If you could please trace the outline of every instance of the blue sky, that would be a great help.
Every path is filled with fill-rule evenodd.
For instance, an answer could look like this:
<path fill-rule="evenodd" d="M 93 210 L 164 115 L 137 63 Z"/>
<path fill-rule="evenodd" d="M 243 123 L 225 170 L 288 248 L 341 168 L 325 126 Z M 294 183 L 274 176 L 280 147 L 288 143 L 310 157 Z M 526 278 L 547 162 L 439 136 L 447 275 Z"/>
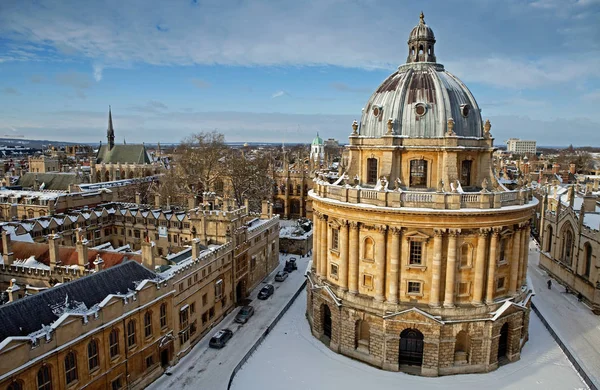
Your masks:
<path fill-rule="evenodd" d="M 137 0 L 53 1 L 2 0 L 0 6 L 0 133 L 31 138 L 92 142 L 105 140 L 108 104 L 112 105 L 117 140 L 131 142 L 176 142 L 193 132 L 218 129 L 231 141 L 310 142 L 316 132 L 346 142 L 353 119 L 360 119 L 361 109 L 377 86 L 407 58 L 407 36 L 423 10 L 426 22 L 435 31 L 437 60 L 466 83 L 482 108 L 482 116 L 491 120 L 497 144 L 512 136 L 537 140 L 541 145 L 600 145 L 600 0 L 431 0 L 423 1 L 377 0 L 179 0 L 163 1 Z"/>

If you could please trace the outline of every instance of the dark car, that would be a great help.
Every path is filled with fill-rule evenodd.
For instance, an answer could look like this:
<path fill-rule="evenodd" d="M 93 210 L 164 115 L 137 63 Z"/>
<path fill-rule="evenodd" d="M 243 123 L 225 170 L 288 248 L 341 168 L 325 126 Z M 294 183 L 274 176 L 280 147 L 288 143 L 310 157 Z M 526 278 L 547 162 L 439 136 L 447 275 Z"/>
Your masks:
<path fill-rule="evenodd" d="M 296 259 L 297 258 L 293 257 L 288 260 L 287 260 L 285 265 L 284 267 L 284 271 L 288 272 L 288 273 L 298 269 L 297 268 Z"/>
<path fill-rule="evenodd" d="M 229 340 L 233 336 L 233 332 L 229 329 L 225 328 L 220 330 L 210 339 L 209 345 L 210 347 L 219 349 L 224 347 Z"/>
<path fill-rule="evenodd" d="M 254 313 L 254 308 L 251 306 L 243 306 L 238 313 L 235 318 L 234 321 L 238 323 L 242 323 L 242 324 L 246 323 L 249 319 Z"/>
<path fill-rule="evenodd" d="M 276 274 L 275 279 L 275 281 L 279 282 L 283 282 L 288 276 L 288 272 L 284 271 L 280 271 Z"/>
<path fill-rule="evenodd" d="M 265 300 L 269 298 L 274 292 L 274 286 L 270 284 L 266 284 L 259 292 L 258 295 L 258 299 Z"/>

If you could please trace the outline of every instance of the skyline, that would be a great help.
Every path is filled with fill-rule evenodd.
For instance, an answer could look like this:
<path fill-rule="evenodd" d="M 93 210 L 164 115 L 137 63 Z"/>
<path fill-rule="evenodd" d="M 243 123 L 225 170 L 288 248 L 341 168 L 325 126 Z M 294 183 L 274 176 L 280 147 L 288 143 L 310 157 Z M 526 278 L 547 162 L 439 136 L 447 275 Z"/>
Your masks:
<path fill-rule="evenodd" d="M 600 0 L 474 1 L 454 2 L 432 1 L 416 6 L 408 2 L 362 0 L 348 1 L 338 0 L 294 2 L 230 1 L 228 8 L 215 1 L 183 1 L 170 3 L 169 9 L 137 0 L 123 4 L 110 0 L 75 6 L 75 2 L 3 2 L 0 6 L 0 115 L 4 118 L 0 133 L 61 141 L 97 142 L 105 139 L 109 103 L 112 107 L 117 142 L 178 142 L 192 132 L 218 130 L 224 133 L 228 142 L 310 142 L 317 131 L 325 138 L 335 138 L 346 144 L 353 119 L 360 119 L 361 109 L 375 88 L 406 59 L 406 40 L 422 9 L 437 38 L 436 53 L 439 62 L 468 86 L 482 109 L 482 116 L 491 120 L 496 145 L 511 137 L 534 139 L 541 145 L 600 145 L 600 113 L 594 108 L 600 101 L 600 28 L 594 24 L 600 14 Z"/>

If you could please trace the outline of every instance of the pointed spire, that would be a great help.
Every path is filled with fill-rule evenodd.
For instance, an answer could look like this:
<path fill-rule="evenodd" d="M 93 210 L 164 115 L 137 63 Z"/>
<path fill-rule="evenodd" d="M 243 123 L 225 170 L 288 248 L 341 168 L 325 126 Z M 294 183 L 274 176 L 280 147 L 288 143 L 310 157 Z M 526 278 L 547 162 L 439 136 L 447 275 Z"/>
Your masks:
<path fill-rule="evenodd" d="M 112 120 L 111 106 L 109 104 L 109 116 L 107 134 L 109 149 L 112 149 L 114 145 L 114 140 L 115 136 L 114 131 Z"/>

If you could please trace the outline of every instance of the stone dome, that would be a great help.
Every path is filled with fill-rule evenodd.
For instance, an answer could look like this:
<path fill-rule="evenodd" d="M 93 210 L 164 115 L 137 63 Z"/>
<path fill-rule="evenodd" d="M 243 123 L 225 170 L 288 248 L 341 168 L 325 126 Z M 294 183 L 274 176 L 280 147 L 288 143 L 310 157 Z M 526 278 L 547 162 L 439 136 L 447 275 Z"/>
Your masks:
<path fill-rule="evenodd" d="M 454 122 L 452 129 L 457 137 L 483 137 L 481 114 L 477 102 L 465 84 L 455 76 L 445 70 L 443 65 L 436 62 L 434 51 L 435 38 L 432 30 L 424 22 L 424 17 L 422 13 L 420 22 L 411 32 L 408 43 L 409 56 L 406 64 L 402 65 L 379 86 L 369 99 L 363 110 L 358 136 L 377 137 L 392 135 L 414 138 L 439 138 L 448 135 L 448 121 Z"/>

